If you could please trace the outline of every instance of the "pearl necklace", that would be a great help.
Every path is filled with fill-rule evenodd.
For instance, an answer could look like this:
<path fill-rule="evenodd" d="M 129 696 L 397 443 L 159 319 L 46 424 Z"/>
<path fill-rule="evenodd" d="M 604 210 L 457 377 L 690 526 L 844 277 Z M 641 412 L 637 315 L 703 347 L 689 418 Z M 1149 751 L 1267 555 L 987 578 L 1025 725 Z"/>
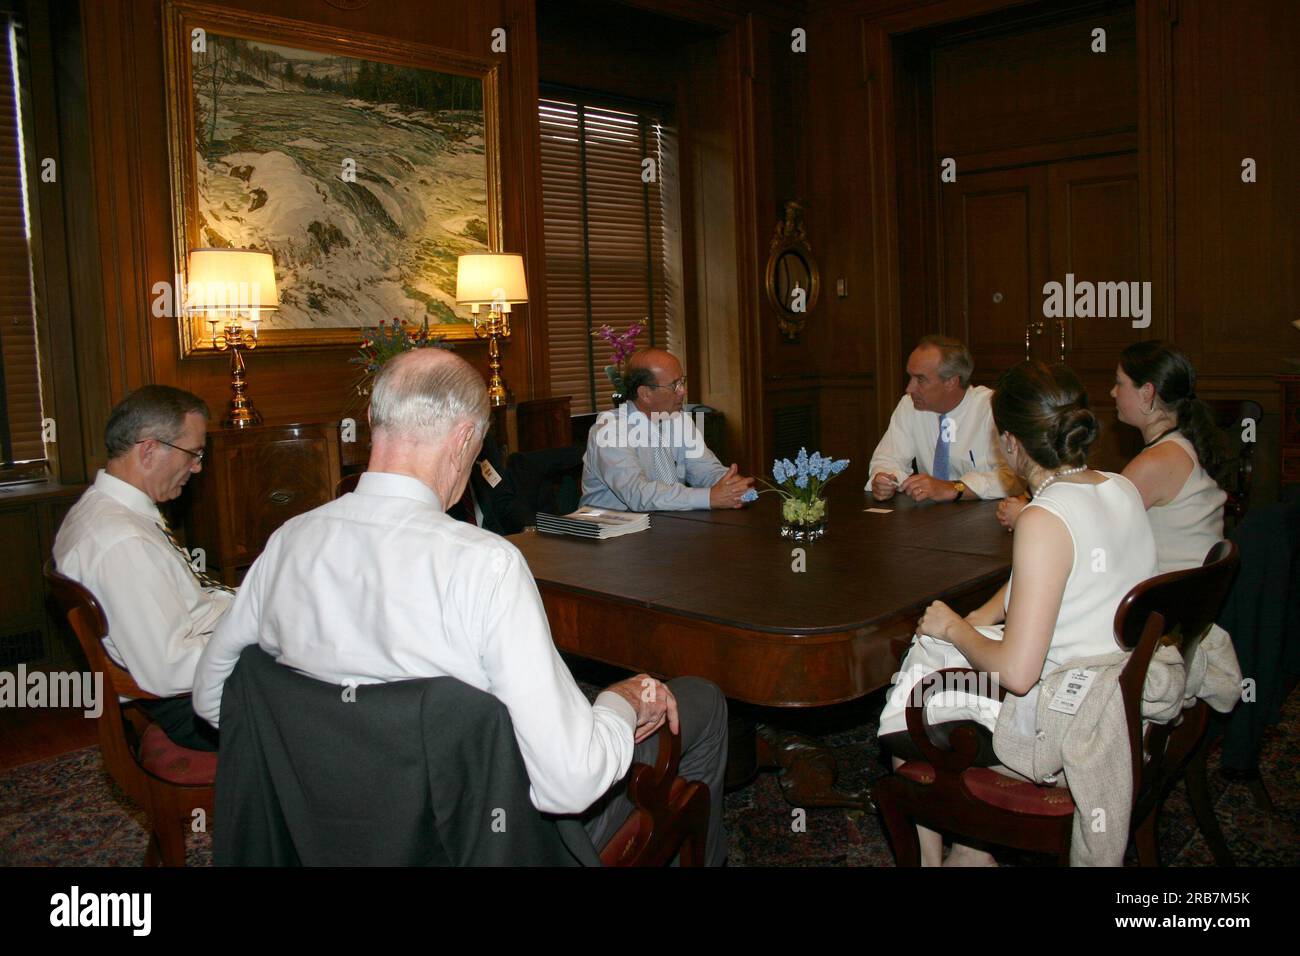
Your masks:
<path fill-rule="evenodd" d="M 1089 469 L 1087 465 L 1083 465 L 1077 467 L 1058 472 L 1051 475 L 1039 485 L 1038 489 L 1034 490 L 1034 497 L 1040 496 L 1045 489 L 1055 481 L 1060 478 L 1080 473 Z"/>

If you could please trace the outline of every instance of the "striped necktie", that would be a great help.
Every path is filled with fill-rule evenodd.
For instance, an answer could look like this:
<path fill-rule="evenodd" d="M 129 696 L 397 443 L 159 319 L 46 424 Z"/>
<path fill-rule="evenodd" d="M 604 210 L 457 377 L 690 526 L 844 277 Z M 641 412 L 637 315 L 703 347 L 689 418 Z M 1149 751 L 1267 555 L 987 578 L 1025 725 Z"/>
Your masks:
<path fill-rule="evenodd" d="M 199 572 L 195 570 L 190 553 L 179 543 L 164 518 L 161 519 L 157 526 L 180 557 L 187 570 L 191 573 L 202 588 L 220 590 L 234 595 L 235 590 L 223 584 L 205 572 Z"/>
<path fill-rule="evenodd" d="M 939 420 L 939 434 L 935 449 L 932 476 L 937 479 L 944 481 L 949 480 L 949 454 L 951 442 L 946 440 L 945 425 L 948 420 L 946 414 L 941 414 Z"/>
<path fill-rule="evenodd" d="M 658 442 L 654 455 L 654 477 L 657 482 L 675 485 L 680 483 L 677 476 L 676 460 L 669 444 L 671 439 L 670 431 L 666 421 L 660 423 Z"/>

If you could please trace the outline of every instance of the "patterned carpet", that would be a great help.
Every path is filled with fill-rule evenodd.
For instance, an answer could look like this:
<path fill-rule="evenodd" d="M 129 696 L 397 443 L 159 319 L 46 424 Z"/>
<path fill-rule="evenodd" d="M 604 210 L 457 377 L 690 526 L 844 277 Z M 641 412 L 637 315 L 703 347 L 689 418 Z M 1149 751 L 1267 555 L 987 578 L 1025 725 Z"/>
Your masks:
<path fill-rule="evenodd" d="M 143 819 L 104 773 L 97 746 L 0 773 L 0 865 L 137 866 L 142 861 L 146 843 Z M 840 809 L 807 809 L 806 832 L 794 832 L 792 808 L 784 801 L 777 778 L 769 772 L 725 798 L 732 866 L 889 866 L 894 863 L 877 816 Z M 1221 826 L 1240 866 L 1300 866 L 1300 694 L 1293 694 L 1285 708 L 1283 722 L 1269 731 L 1262 750 L 1261 768 L 1278 811 L 1273 816 L 1257 810 L 1245 786 L 1228 782 L 1214 769 L 1209 778 Z M 852 706 L 830 709 L 807 717 L 805 730 L 824 735 L 839 761 L 840 785 L 850 790 L 865 787 L 885 772 L 875 745 L 874 722 L 880 700 L 871 698 Z M 1193 820 L 1181 786 L 1168 799 L 1159 825 L 1161 853 L 1167 866 L 1212 866 L 1212 857 Z M 200 833 L 189 840 L 189 865 L 211 864 L 210 836 Z M 1048 861 L 1012 854 L 998 857 L 1004 863 L 1033 865 Z M 1217 767 L 1217 754 L 1211 753 L 1211 767 Z"/>

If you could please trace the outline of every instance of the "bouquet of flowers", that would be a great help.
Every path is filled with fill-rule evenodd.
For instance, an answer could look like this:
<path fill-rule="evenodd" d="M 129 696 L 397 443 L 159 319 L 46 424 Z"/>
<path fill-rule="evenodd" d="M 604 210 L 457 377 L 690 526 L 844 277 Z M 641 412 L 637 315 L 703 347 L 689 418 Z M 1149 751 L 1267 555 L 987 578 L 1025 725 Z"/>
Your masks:
<path fill-rule="evenodd" d="M 618 395 L 625 395 L 624 382 L 627 361 L 636 350 L 636 339 L 645 327 L 646 321 L 637 321 L 628 326 L 624 332 L 616 335 L 612 327 L 606 324 L 590 334 L 602 340 L 611 348 L 611 364 L 604 365 L 604 371 Z"/>
<path fill-rule="evenodd" d="M 429 347 L 452 348 L 450 344 L 444 344 L 442 335 L 430 332 L 427 316 L 421 326 L 414 334 L 408 331 L 404 322 L 396 317 L 390 326 L 382 319 L 377 327 L 365 331 L 357 356 L 350 359 L 348 363 L 361 366 L 362 370 L 354 386 L 356 394 L 362 398 L 369 395 L 373 378 L 386 362 L 397 355 L 412 349 Z"/>
<path fill-rule="evenodd" d="M 774 461 L 773 474 L 776 484 L 763 481 L 771 489 L 783 497 L 782 516 L 786 523 L 801 525 L 817 525 L 825 519 L 826 503 L 822 495 L 825 485 L 835 476 L 843 472 L 851 462 L 847 459 L 836 460 L 816 452 L 809 456 L 805 448 L 801 448 L 793 463 L 788 459 Z"/>

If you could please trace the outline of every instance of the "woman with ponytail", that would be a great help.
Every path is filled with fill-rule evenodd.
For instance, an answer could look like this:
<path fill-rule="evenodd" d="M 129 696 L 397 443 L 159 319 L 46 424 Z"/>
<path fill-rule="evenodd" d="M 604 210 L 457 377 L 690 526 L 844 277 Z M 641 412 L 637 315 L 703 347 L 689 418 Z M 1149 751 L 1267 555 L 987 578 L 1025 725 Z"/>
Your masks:
<path fill-rule="evenodd" d="M 921 756 L 906 730 L 905 709 L 919 680 L 944 667 L 969 667 L 994 676 L 1008 693 L 1021 696 L 1036 695 L 1040 679 L 1066 663 L 1114 651 L 1113 618 L 1120 602 L 1132 587 L 1156 573 L 1156 547 L 1138 490 L 1123 476 L 1090 470 L 1085 461 L 1100 429 L 1078 377 L 1067 367 L 1026 361 L 1004 373 L 990 402 L 1005 461 L 1034 492 L 1033 501 L 1024 507 L 1015 529 L 1011 578 L 987 603 L 963 618 L 941 601 L 927 607 L 882 712 L 878 732 L 882 744 L 895 756 L 895 766 Z M 942 734 L 944 723 L 971 719 L 992 732 L 1001 706 L 994 698 L 942 688 L 927 704 L 927 721 Z M 939 865 L 943 843 L 939 833 L 919 827 L 923 865 Z M 956 844 L 945 865 L 991 865 L 990 855 Z M 983 740 L 976 766 L 997 765 L 990 732 Z"/>
<path fill-rule="evenodd" d="M 1226 494 L 1212 478 L 1222 461 L 1221 438 L 1206 406 L 1195 395 L 1196 373 L 1186 355 L 1172 345 L 1159 341 L 1144 341 L 1130 346 L 1122 353 L 1111 395 L 1115 399 L 1120 421 L 1140 430 L 1145 446 L 1123 471 L 1141 493 L 1156 541 L 1160 573 L 1200 566 L 1209 550 L 1223 538 L 1223 519 Z"/>

